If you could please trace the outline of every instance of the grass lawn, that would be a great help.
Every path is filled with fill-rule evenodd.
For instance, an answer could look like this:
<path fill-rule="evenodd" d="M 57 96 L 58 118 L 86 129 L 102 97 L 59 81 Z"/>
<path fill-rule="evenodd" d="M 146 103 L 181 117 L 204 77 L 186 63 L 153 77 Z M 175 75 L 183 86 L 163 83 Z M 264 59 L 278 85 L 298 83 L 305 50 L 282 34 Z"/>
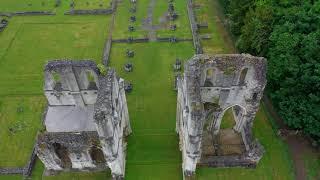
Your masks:
<path fill-rule="evenodd" d="M 111 7 L 111 2 L 113 1 L 109 0 L 74 0 L 74 4 L 75 4 L 74 8 L 77 9 L 106 9 Z M 72 1 L 73 0 L 70 0 L 70 4 Z"/>
<path fill-rule="evenodd" d="M 208 28 L 201 28 L 200 30 L 200 34 L 207 34 L 211 36 L 211 40 L 202 40 L 201 42 L 203 46 L 203 49 L 205 53 L 217 54 L 222 53 L 233 53 L 236 51 L 230 38 L 229 39 L 229 35 L 225 30 L 221 21 L 218 16 L 219 11 L 218 8 L 220 7 L 216 0 L 195 0 L 193 1 L 201 7 L 197 9 L 196 8 L 195 13 L 199 22 L 202 23 L 208 23 Z"/>
<path fill-rule="evenodd" d="M 55 7 L 55 0 L 13 0 L 0 0 L 0 12 L 6 12 L 25 11 L 49 11 L 54 9 Z"/>
<path fill-rule="evenodd" d="M 0 144 L 1 142 L 0 151 L 0 167 L 12 167 L 16 166 L 23 167 L 27 161 L 31 154 L 33 146 L 35 141 L 34 136 L 35 138 L 37 132 L 42 126 L 41 122 L 41 118 L 44 108 L 44 98 L 41 96 L 27 97 L 20 96 L 16 97 L 0 97 L 0 125 L 1 129 L 0 134 Z"/>
<path fill-rule="evenodd" d="M 179 16 L 175 21 L 168 21 L 166 24 L 167 28 L 158 30 L 157 33 L 158 37 L 168 37 L 175 36 L 181 38 L 189 38 L 192 36 L 187 12 L 187 1 L 178 0 L 174 1 L 173 2 L 173 3 L 175 10 Z M 169 7 L 168 1 L 164 1 L 160 0 L 162 1 L 156 1 L 156 8 L 154 9 L 153 22 L 155 25 L 159 25 L 161 21 L 166 15 L 168 11 L 168 7 Z M 174 31 L 170 30 L 170 25 L 174 25 L 174 23 L 177 27 L 178 28 Z"/>
<path fill-rule="evenodd" d="M 133 4 L 128 0 L 124 1 L 120 1 L 122 2 L 118 4 L 115 27 L 113 33 L 113 39 L 123 38 L 127 38 L 130 36 L 137 38 L 147 37 L 148 32 L 143 26 L 143 22 L 147 17 L 147 11 L 150 1 L 148 0 L 141 0 L 137 1 L 136 5 L 137 9 L 136 13 L 132 13 L 129 11 Z M 176 21 L 167 23 L 164 28 L 157 30 L 157 37 L 167 37 L 174 36 L 182 38 L 191 38 L 191 32 L 187 14 L 186 1 L 179 1 L 174 2 L 176 10 L 179 14 L 179 18 Z M 165 15 L 168 9 L 168 1 L 155 1 L 155 7 L 153 11 L 153 25 L 159 25 L 161 17 Z M 169 29 L 170 24 L 177 24 L 177 30 L 173 31 Z M 128 27 L 130 25 L 135 27 L 135 32 L 129 32 Z M 136 22 L 130 22 L 130 16 L 136 16 Z"/>
<path fill-rule="evenodd" d="M 131 13 L 129 8 L 133 7 L 131 2 L 129 0 L 125 0 L 118 3 L 118 5 L 116 15 L 116 19 L 114 28 L 113 33 L 113 39 L 126 38 L 130 37 L 139 38 L 146 37 L 147 35 L 147 31 L 142 28 L 142 22 L 147 16 L 147 9 L 149 0 L 138 0 L 136 4 L 136 13 Z M 129 32 L 128 27 L 132 25 L 135 29 L 135 31 L 131 32 Z M 136 17 L 136 21 L 134 22 L 130 22 L 130 18 L 131 16 L 135 16 Z"/>
<path fill-rule="evenodd" d="M 192 42 L 175 44 L 165 43 L 131 44 L 132 45 L 122 44 L 114 44 L 112 49 L 111 58 L 111 66 L 116 68 L 118 75 L 133 83 L 133 91 L 127 95 L 128 105 L 131 123 L 133 130 L 133 134 L 128 139 L 126 174 L 127 179 L 181 179 L 181 154 L 178 148 L 178 137 L 175 132 L 176 93 L 173 89 L 173 82 L 174 78 L 173 67 L 176 58 L 186 59 L 192 56 L 193 52 Z M 133 72 L 127 74 L 123 68 L 124 64 L 129 61 L 133 62 Z M 127 48 L 131 49 L 135 51 L 135 56 L 129 59 L 124 55 Z"/>
<path fill-rule="evenodd" d="M 232 108 L 230 108 L 226 111 L 225 112 L 221 121 L 221 123 L 220 128 L 223 129 L 230 128 L 232 129 L 235 125 L 236 124 L 234 118 Z"/>
<path fill-rule="evenodd" d="M 97 17 L 72 17 L 68 18 L 60 16 L 43 16 L 41 17 L 17 17 L 11 18 L 8 28 L 3 32 L 0 33 L 0 121 L 1 128 L 0 135 L 0 167 L 24 166 L 28 159 L 32 150 L 37 132 L 41 127 L 41 116 L 43 112 L 46 100 L 43 95 L 43 67 L 47 60 L 54 59 L 85 59 L 90 58 L 100 63 L 104 43 L 107 32 L 107 26 L 110 18 L 101 16 Z"/>
<path fill-rule="evenodd" d="M 44 166 L 39 159 L 37 159 L 31 178 L 33 180 L 103 180 L 111 180 L 111 174 L 109 171 L 97 172 L 93 172 L 87 173 L 89 172 L 84 172 L 60 173 L 54 176 L 42 176 L 43 174 Z M 0 178 L 1 180 L 1 176 Z"/>
<path fill-rule="evenodd" d="M 10 20 L 10 24 L 6 30 L 2 33 L 0 33 L 0 41 L 3 39 L 4 44 L 0 45 L 4 48 L 0 53 L 0 95 L 33 94 L 43 94 L 42 85 L 43 87 L 43 67 L 46 61 L 54 59 L 93 59 L 100 63 L 100 60 L 107 31 L 106 32 L 107 23 L 106 19 L 101 17 L 94 21 L 72 22 L 56 22 L 48 23 L 28 21 L 26 17 L 18 17 Z"/>
<path fill-rule="evenodd" d="M 287 179 L 289 180 L 294 179 L 294 174 L 291 160 L 289 156 L 288 149 L 287 145 L 278 138 L 273 130 L 271 125 L 268 119 L 267 120 L 267 115 L 263 105 L 261 105 L 260 109 L 256 115 L 253 129 L 254 135 L 264 147 L 266 152 L 261 160 L 258 165 L 256 169 L 234 168 L 199 168 L 197 171 L 197 175 L 198 179 L 202 180 L 213 179 L 223 179 L 227 180 L 232 179 L 248 179 L 252 180 L 261 179 L 270 179 L 283 180 Z"/>
<path fill-rule="evenodd" d="M 307 170 L 308 179 L 311 180 L 316 180 L 320 178 L 320 156 L 319 152 L 317 153 L 308 153 L 304 154 L 304 160 L 305 166 Z"/>

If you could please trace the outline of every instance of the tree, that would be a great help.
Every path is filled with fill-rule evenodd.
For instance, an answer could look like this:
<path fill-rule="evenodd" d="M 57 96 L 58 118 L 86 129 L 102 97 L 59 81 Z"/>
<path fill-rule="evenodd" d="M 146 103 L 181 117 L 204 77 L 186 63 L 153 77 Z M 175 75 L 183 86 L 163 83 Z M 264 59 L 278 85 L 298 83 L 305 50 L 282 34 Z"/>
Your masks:
<path fill-rule="evenodd" d="M 273 29 L 273 23 L 274 19 L 273 14 L 273 8 L 269 2 L 265 1 L 257 1 L 255 7 L 256 8 L 250 8 L 246 15 L 244 20 L 244 24 L 241 29 L 241 34 L 238 40 L 237 44 L 237 48 L 242 52 L 247 52 L 251 54 L 256 55 L 264 56 L 268 50 L 269 44 L 269 38 L 271 33 Z"/>

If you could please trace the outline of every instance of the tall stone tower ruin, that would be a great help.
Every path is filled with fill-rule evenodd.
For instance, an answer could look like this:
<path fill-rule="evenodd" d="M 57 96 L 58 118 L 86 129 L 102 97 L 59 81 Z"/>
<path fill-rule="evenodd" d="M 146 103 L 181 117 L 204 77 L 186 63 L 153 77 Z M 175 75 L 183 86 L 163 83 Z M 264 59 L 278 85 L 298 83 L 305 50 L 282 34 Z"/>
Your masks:
<path fill-rule="evenodd" d="M 51 61 L 45 67 L 45 82 L 44 89 L 45 95 L 48 101 L 48 106 L 45 114 L 44 121 L 45 130 L 39 134 L 36 149 L 39 159 L 44 163 L 46 170 L 53 171 L 96 171 L 110 168 L 112 175 L 114 179 L 123 179 L 125 172 L 125 160 L 126 144 L 125 139 L 131 132 L 123 79 L 117 77 L 115 71 L 110 68 L 106 75 L 102 75 L 93 61 Z"/>
<path fill-rule="evenodd" d="M 238 166 L 255 167 L 262 156 L 264 151 L 262 146 L 254 138 L 252 134 L 252 128 L 254 119 L 259 107 L 260 102 L 266 83 L 266 60 L 263 58 L 255 57 L 245 54 L 237 54 L 233 55 L 218 55 L 214 56 L 206 55 L 196 55 L 186 63 L 184 73 L 182 77 L 178 77 L 177 84 L 178 93 L 177 102 L 177 120 L 176 129 L 179 134 L 180 140 L 180 149 L 182 152 L 183 161 L 182 170 L 185 178 L 193 177 L 197 166 L 224 167 Z M 234 126 L 228 129 L 222 129 L 221 126 L 224 114 L 230 109 L 232 113 L 231 118 L 234 119 Z"/>

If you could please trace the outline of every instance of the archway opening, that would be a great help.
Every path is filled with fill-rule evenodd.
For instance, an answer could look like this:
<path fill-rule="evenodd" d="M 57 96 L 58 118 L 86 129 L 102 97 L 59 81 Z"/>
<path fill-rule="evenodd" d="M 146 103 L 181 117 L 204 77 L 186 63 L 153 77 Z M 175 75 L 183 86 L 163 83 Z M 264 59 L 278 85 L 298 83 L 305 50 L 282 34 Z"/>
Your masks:
<path fill-rule="evenodd" d="M 96 83 L 94 75 L 92 71 L 86 71 L 87 81 L 88 79 L 88 85 L 87 89 L 92 90 L 96 90 L 98 89 Z"/>
<path fill-rule="evenodd" d="M 52 78 L 54 82 L 54 86 L 53 89 L 57 91 L 62 91 L 63 87 L 62 88 L 61 75 L 59 73 L 55 72 L 52 73 Z"/>
<path fill-rule="evenodd" d="M 234 113 L 233 108 L 228 108 L 225 112 L 221 121 L 220 128 L 221 129 L 232 129 L 236 124 L 235 118 L 233 113 L 233 111 Z"/>
<path fill-rule="evenodd" d="M 213 83 L 215 70 L 213 69 L 207 69 L 205 76 L 205 80 L 204 85 L 206 87 L 213 87 Z"/>
<path fill-rule="evenodd" d="M 223 115 L 221 119 L 220 130 L 216 135 L 214 132 L 214 122 L 220 119 L 218 117 L 213 115 L 209 117 L 206 122 L 203 130 L 202 147 L 202 155 L 201 159 L 203 160 L 215 156 L 227 156 L 240 155 L 245 152 L 245 146 L 241 134 L 235 130 L 237 123 L 241 121 L 241 119 L 245 113 L 245 111 L 241 106 L 236 105 L 227 108 L 223 111 Z"/>
<path fill-rule="evenodd" d="M 215 136 L 217 145 L 218 147 L 218 154 L 226 156 L 229 155 L 240 155 L 245 152 L 245 147 L 244 143 L 242 139 L 241 133 L 237 132 L 236 129 L 238 123 L 241 123 L 241 119 L 243 118 L 243 114 L 245 114 L 244 109 L 241 107 L 237 105 L 230 107 L 225 110 L 222 118 L 221 121 L 219 133 Z"/>
<path fill-rule="evenodd" d="M 57 156 L 61 161 L 61 167 L 63 168 L 67 168 L 67 169 L 72 167 L 72 165 L 71 161 L 69 157 L 69 153 L 66 147 L 65 147 L 59 143 L 53 143 L 54 152 L 55 152 Z"/>
<path fill-rule="evenodd" d="M 100 150 L 102 149 L 96 146 L 92 146 L 89 151 L 89 153 L 94 164 L 96 164 L 105 163 L 106 161 L 102 150 Z"/>
<path fill-rule="evenodd" d="M 242 70 L 240 76 L 239 81 L 239 85 L 244 85 L 245 83 L 246 77 L 248 70 L 248 68 L 246 68 Z"/>

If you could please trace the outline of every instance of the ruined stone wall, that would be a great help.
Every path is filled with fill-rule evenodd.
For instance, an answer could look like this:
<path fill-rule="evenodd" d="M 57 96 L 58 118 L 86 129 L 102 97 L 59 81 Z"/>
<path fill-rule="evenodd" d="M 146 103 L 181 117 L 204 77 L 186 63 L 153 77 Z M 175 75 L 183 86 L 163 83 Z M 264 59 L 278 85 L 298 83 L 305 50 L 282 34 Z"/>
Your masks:
<path fill-rule="evenodd" d="M 45 84 L 44 89 L 48 102 L 49 109 L 55 109 L 63 114 L 66 113 L 65 109 L 84 107 L 81 111 L 67 111 L 67 116 L 56 115 L 51 112 L 50 119 L 47 112 L 45 121 L 50 121 L 50 125 L 51 131 L 48 130 L 39 134 L 36 149 L 37 154 L 39 158 L 44 164 L 47 170 L 60 171 L 78 170 L 83 171 L 89 170 L 92 171 L 104 169 L 109 167 L 114 178 L 119 179 L 124 178 L 125 166 L 125 156 L 126 146 L 125 137 L 131 133 L 130 123 L 124 87 L 124 80 L 117 77 L 114 69 L 108 69 L 107 75 L 101 74 L 94 62 L 90 61 L 51 61 L 45 67 Z M 88 106 L 93 107 L 91 113 L 86 114 L 87 118 L 80 120 L 79 116 Z M 79 127 L 80 123 L 91 126 L 91 120 L 95 120 L 92 122 L 93 128 Z M 48 122 L 45 122 L 46 128 L 48 128 Z M 90 81 L 88 73 L 92 76 Z M 78 130 L 73 128 L 79 126 Z M 54 76 L 60 76 L 58 79 Z"/>
<path fill-rule="evenodd" d="M 131 133 L 131 128 L 129 123 L 129 119 L 127 105 L 125 95 L 124 87 L 124 83 L 123 79 L 118 79 L 114 70 L 109 70 L 106 78 L 99 77 L 99 81 L 100 87 L 96 104 L 95 105 L 95 120 L 97 127 L 97 129 L 102 146 L 104 154 L 107 160 L 107 163 L 112 172 L 114 178 L 123 178 L 125 170 L 125 154 L 126 146 L 124 138 Z"/>
<path fill-rule="evenodd" d="M 101 150 L 101 145 L 98 136 L 97 132 L 91 132 L 87 132 L 65 133 L 64 132 L 58 133 L 44 132 L 38 136 L 38 141 L 36 147 L 37 154 L 39 158 L 45 165 L 46 169 L 51 170 L 61 170 L 66 171 L 74 169 L 76 170 L 105 169 L 106 167 L 103 159 L 100 161 L 95 161 L 90 153 L 93 148 L 100 148 Z"/>
<path fill-rule="evenodd" d="M 10 16 L 8 17 L 13 16 L 28 16 L 43 15 L 55 15 L 55 13 L 50 11 L 18 11 L 16 12 L 0 12 L 0 16 Z"/>
<path fill-rule="evenodd" d="M 254 118 L 259 106 L 259 102 L 263 94 L 263 91 L 266 84 L 266 59 L 243 54 L 237 55 L 219 55 L 215 56 L 203 55 L 196 55 L 186 63 L 183 77 L 178 78 L 177 120 L 177 129 L 180 139 L 180 146 L 183 156 L 183 167 L 184 175 L 189 176 L 194 174 L 196 167 L 201 155 L 201 142 L 203 135 L 204 128 L 216 135 L 219 131 L 221 122 L 224 112 L 231 107 L 236 107 L 237 111 L 242 112 L 235 115 L 236 123 L 234 130 L 242 134 L 243 141 L 246 147 L 246 154 L 241 157 L 239 161 L 230 159 L 226 157 L 213 159 L 213 166 L 232 166 L 237 165 L 241 166 L 242 162 L 253 163 L 257 163 L 262 155 L 261 148 L 253 138 L 251 130 Z"/>
<path fill-rule="evenodd" d="M 66 105 L 75 105 L 82 106 L 96 103 L 97 91 L 99 84 L 97 83 L 98 79 L 97 74 L 98 74 L 98 70 L 94 62 L 85 60 L 87 61 L 51 61 L 46 65 L 45 70 L 45 84 L 44 88 L 45 92 L 49 105 L 53 106 Z M 92 80 L 89 79 L 89 76 L 92 76 Z"/>
<path fill-rule="evenodd" d="M 113 9 L 111 8 L 107 9 L 100 9 L 84 10 L 77 10 L 73 9 L 65 13 L 65 15 L 106 15 L 111 14 L 113 13 Z"/>
<path fill-rule="evenodd" d="M 188 16 L 191 28 L 193 39 L 193 44 L 197 55 L 198 54 L 202 54 L 203 52 L 202 46 L 200 40 L 200 38 L 198 32 L 199 30 L 195 14 L 193 8 L 193 2 L 192 0 L 188 0 L 187 3 Z"/>

